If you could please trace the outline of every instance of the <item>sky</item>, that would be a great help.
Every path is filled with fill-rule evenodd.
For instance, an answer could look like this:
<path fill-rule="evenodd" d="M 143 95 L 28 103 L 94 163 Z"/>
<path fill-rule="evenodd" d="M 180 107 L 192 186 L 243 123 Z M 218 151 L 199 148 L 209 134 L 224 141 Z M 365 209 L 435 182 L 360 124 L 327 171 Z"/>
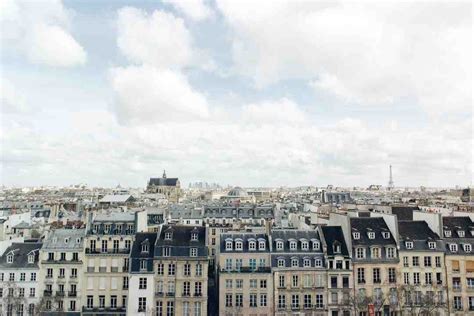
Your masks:
<path fill-rule="evenodd" d="M 371 184 L 387 184 L 391 165 L 396 186 L 452 187 L 473 185 L 472 6 L 471 1 L 447 1 L 361 2 L 188 0 L 137 1 L 45 0 L 29 1 L 5 0 L 0 2 L 1 57 L 0 80 L 1 121 L 0 136 L 0 184 L 10 186 L 66 185 L 84 183 L 93 186 L 123 186 L 144 187 L 149 177 L 160 176 L 165 168 L 168 177 L 179 177 L 182 183 L 205 181 L 229 185 L 274 187 L 311 185 L 364 186 Z"/>

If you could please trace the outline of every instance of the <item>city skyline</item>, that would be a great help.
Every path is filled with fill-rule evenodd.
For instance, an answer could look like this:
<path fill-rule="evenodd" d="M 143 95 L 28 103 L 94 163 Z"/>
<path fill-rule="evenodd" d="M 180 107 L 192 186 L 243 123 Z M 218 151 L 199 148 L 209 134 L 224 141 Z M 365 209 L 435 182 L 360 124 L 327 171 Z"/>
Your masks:
<path fill-rule="evenodd" d="M 350 2 L 302 2 L 198 1 L 175 2 L 171 1 L 47 1 L 33 2 L 8 0 L 0 3 L 1 49 L 1 80 L 0 185 L 13 186 L 65 185 L 87 183 L 92 186 L 117 186 L 144 187 L 149 177 L 159 176 L 164 168 L 169 175 L 182 179 L 185 186 L 190 182 L 203 181 L 247 187 L 266 187 L 316 185 L 354 186 L 387 185 L 389 178 L 388 166 L 393 165 L 395 187 L 437 187 L 472 186 L 473 174 L 472 53 L 472 5 L 469 1 L 384 3 Z"/>

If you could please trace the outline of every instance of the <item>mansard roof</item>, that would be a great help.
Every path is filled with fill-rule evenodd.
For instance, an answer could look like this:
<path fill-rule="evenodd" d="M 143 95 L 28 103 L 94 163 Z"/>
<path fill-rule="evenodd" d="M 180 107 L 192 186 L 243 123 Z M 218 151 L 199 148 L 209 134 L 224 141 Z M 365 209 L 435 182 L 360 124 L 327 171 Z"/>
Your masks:
<path fill-rule="evenodd" d="M 327 254 L 331 256 L 338 255 L 349 256 L 349 254 L 342 229 L 340 226 L 323 226 L 321 227 L 323 234 L 323 236 L 327 246 Z M 338 242 L 341 247 L 341 253 L 334 253 L 334 249 L 333 246 Z"/>
<path fill-rule="evenodd" d="M 350 219 L 351 229 L 351 233 L 358 232 L 360 233 L 360 239 L 355 239 L 351 235 L 353 246 L 361 245 L 368 245 L 366 246 L 375 245 L 397 245 L 393 235 L 391 234 L 385 221 L 382 217 L 369 217 L 359 218 L 355 217 Z M 387 240 L 382 236 L 382 232 L 390 232 L 390 236 Z M 369 239 L 368 235 L 369 231 L 375 233 L 375 239 Z"/>
<path fill-rule="evenodd" d="M 32 242 L 25 242 L 23 243 L 12 243 L 12 245 L 6 249 L 4 253 L 0 258 L 0 268 L 7 268 L 11 269 L 13 268 L 17 269 L 26 268 L 38 268 L 39 251 L 42 247 L 42 243 Z M 35 257 L 34 263 L 28 263 L 28 256 L 32 253 Z M 13 263 L 7 263 L 7 256 L 13 253 Z"/>

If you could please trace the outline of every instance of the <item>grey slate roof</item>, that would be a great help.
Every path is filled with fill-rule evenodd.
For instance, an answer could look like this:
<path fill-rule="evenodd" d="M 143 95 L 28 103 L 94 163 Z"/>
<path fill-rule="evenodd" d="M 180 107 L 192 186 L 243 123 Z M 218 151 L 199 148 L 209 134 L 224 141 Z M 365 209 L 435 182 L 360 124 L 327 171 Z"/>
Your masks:
<path fill-rule="evenodd" d="M 423 251 L 444 251 L 444 243 L 437 234 L 430 229 L 428 225 L 425 221 L 399 221 L 398 226 L 400 242 L 400 250 Z M 413 242 L 413 249 L 406 249 L 406 242 L 408 241 Z M 436 249 L 430 249 L 428 245 L 429 242 L 436 242 Z"/>
<path fill-rule="evenodd" d="M 400 206 L 392 206 L 392 214 L 398 215 L 397 216 L 398 221 L 404 220 L 405 221 L 409 221 L 413 220 L 413 211 L 415 210 L 419 210 L 418 206 L 404 206 L 398 205 Z"/>
<path fill-rule="evenodd" d="M 0 269 L 11 269 L 34 268 L 38 268 L 39 251 L 42 247 L 42 243 L 31 242 L 27 242 L 23 243 L 12 243 L 12 245 L 6 249 L 4 253 L 0 258 Z M 35 255 L 35 259 L 34 263 L 28 263 L 28 256 L 30 253 Z M 7 257 L 12 251 L 14 255 L 13 259 L 13 263 L 7 263 Z"/>
<path fill-rule="evenodd" d="M 297 241 L 297 252 L 312 252 L 312 248 L 311 243 L 312 240 L 316 240 L 320 243 L 320 237 L 317 231 L 313 230 L 280 230 L 274 229 L 271 233 L 273 245 L 274 252 L 276 248 L 276 242 L 279 240 L 283 240 L 284 249 L 277 252 L 296 252 L 289 249 L 289 242 L 292 238 Z M 309 243 L 309 250 L 301 250 L 301 239 L 306 239 Z"/>
<path fill-rule="evenodd" d="M 161 257 L 163 253 L 163 248 L 171 248 L 171 257 L 189 257 L 191 248 L 197 248 L 198 253 L 197 257 L 207 256 L 208 253 L 206 245 L 206 228 L 199 226 L 166 225 L 163 225 L 156 242 L 155 251 L 155 257 Z M 198 241 L 191 241 L 191 233 L 198 233 Z M 166 240 L 165 236 L 167 232 L 172 233 L 172 240 Z"/>
<path fill-rule="evenodd" d="M 177 186 L 178 178 L 150 178 L 149 182 L 148 183 L 149 186 Z"/>
<path fill-rule="evenodd" d="M 396 245 L 395 240 L 391 233 L 388 239 L 383 238 L 382 232 L 390 232 L 383 218 L 381 217 L 370 217 L 366 218 L 350 218 L 351 229 L 351 233 L 358 232 L 360 233 L 360 239 L 355 239 L 351 235 L 353 246 L 362 245 Z M 375 232 L 375 239 L 369 239 L 368 232 Z"/>
<path fill-rule="evenodd" d="M 241 253 L 245 252 L 258 253 L 268 253 L 270 250 L 269 244 L 269 240 L 267 235 L 262 233 L 228 233 L 224 234 L 221 234 L 220 241 L 220 252 L 224 253 Z M 225 243 L 229 239 L 234 242 L 232 250 L 226 250 Z M 239 241 L 239 240 L 243 242 L 243 250 L 235 250 L 235 241 Z M 258 243 L 257 244 L 256 250 L 249 250 L 249 241 L 254 240 Z M 265 240 L 265 250 L 259 250 L 258 245 L 259 240 Z"/>
<path fill-rule="evenodd" d="M 43 250 L 82 250 L 83 246 L 84 238 L 86 231 L 85 229 L 66 229 L 56 229 L 50 232 L 50 233 L 43 243 Z"/>
<path fill-rule="evenodd" d="M 323 226 L 321 227 L 323 234 L 323 236 L 327 246 L 327 255 L 331 256 L 335 255 L 333 245 L 337 243 L 341 246 L 341 253 L 338 255 L 349 256 L 349 254 L 342 229 L 340 226 Z"/>
<path fill-rule="evenodd" d="M 140 260 L 147 260 L 147 272 L 153 272 L 153 262 L 155 245 L 157 237 L 157 233 L 137 233 L 135 236 L 135 240 L 132 246 L 130 257 L 131 257 L 130 272 L 144 272 L 140 270 Z M 141 251 L 143 243 L 148 243 L 148 252 L 143 252 Z"/>

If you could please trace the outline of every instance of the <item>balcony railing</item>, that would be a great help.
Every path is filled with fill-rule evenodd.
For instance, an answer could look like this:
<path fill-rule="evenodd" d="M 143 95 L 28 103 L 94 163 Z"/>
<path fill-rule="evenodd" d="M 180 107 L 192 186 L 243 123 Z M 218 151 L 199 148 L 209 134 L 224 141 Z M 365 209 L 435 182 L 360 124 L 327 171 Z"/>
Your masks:
<path fill-rule="evenodd" d="M 112 249 L 100 249 L 86 248 L 85 250 L 86 254 L 129 254 L 130 250 L 130 248 Z"/>
<path fill-rule="evenodd" d="M 44 295 L 45 297 L 49 297 L 52 296 L 52 290 L 44 290 Z"/>
<path fill-rule="evenodd" d="M 75 291 L 69 291 L 68 294 L 69 297 L 76 297 L 77 296 L 77 292 Z"/>
<path fill-rule="evenodd" d="M 65 296 L 65 292 L 63 291 L 56 291 L 56 296 L 63 297 Z"/>
<path fill-rule="evenodd" d="M 271 268 L 269 267 L 242 267 L 238 268 L 228 269 L 225 268 L 221 269 L 221 272 L 226 273 L 269 273 L 271 272 Z"/>

